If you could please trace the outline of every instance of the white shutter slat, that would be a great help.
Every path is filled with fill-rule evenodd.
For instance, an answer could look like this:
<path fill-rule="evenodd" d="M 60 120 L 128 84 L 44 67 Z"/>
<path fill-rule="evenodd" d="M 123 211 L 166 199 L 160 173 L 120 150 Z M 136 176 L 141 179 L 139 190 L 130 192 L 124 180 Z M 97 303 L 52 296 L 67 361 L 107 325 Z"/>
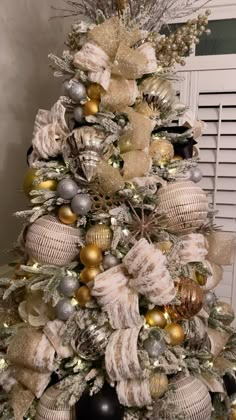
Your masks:
<path fill-rule="evenodd" d="M 199 100 L 198 104 L 200 107 L 203 106 L 220 106 L 218 105 L 223 102 L 224 106 L 235 106 L 236 102 L 236 93 L 224 92 L 218 92 L 214 93 L 200 93 L 199 96 Z"/>
<path fill-rule="evenodd" d="M 224 163 L 220 163 L 218 169 L 218 176 L 221 177 L 236 177 L 236 165 L 234 164 Z M 204 163 L 200 163 L 199 166 L 204 176 L 210 176 L 210 177 L 215 175 L 215 164 L 213 163 L 206 163 L 202 162 Z M 234 189 L 235 185 L 232 184 L 232 189 Z M 236 180 L 233 182 L 236 183 Z"/>
<path fill-rule="evenodd" d="M 198 111 L 198 119 L 200 119 L 206 121 L 206 122 L 210 120 L 210 121 L 214 120 L 218 121 L 219 117 L 219 109 L 218 107 L 214 107 L 208 108 L 200 107 Z M 236 108 L 232 108 L 234 107 L 230 108 L 223 108 L 222 116 L 222 120 L 229 120 L 231 121 L 236 120 Z M 234 106 L 236 104 L 235 102 Z"/>
<path fill-rule="evenodd" d="M 226 163 L 236 162 L 236 149 L 234 150 L 220 150 L 219 159 L 219 161 L 223 163 L 223 162 Z M 216 162 L 216 154 L 217 156 L 216 150 L 212 149 L 202 149 L 201 152 L 200 156 L 201 162 Z"/>
<path fill-rule="evenodd" d="M 236 133 L 236 123 L 228 122 L 222 122 L 221 125 L 221 131 L 222 135 L 235 135 Z M 207 135 L 217 135 L 218 133 L 218 122 L 207 122 L 207 126 L 205 132 L 203 132 Z"/>
<path fill-rule="evenodd" d="M 216 149 L 217 145 L 217 136 L 215 135 L 203 135 L 198 141 L 200 149 Z M 226 136 L 222 135 L 221 138 L 221 148 L 226 149 L 232 149 L 236 147 L 236 135 L 233 136 L 233 135 Z"/>
<path fill-rule="evenodd" d="M 236 205 L 236 191 L 217 191 L 216 194 L 216 204 L 227 204 Z M 209 201 L 212 205 L 213 201 L 213 192 L 211 191 L 206 191 L 208 194 Z"/>
<path fill-rule="evenodd" d="M 217 226 L 221 227 L 223 231 L 230 232 L 236 232 L 236 223 L 235 219 L 231 219 L 221 218 L 216 216 L 215 221 L 215 222 L 217 225 Z"/>
<path fill-rule="evenodd" d="M 232 287 L 231 285 L 224 285 L 221 283 L 216 287 L 215 291 L 219 297 L 231 299 Z"/>
<path fill-rule="evenodd" d="M 231 177 L 233 178 L 218 178 L 217 183 L 217 190 L 220 190 L 231 191 L 235 189 L 235 183 L 236 185 L 235 178 Z M 210 190 L 214 190 L 214 181 L 215 181 L 213 177 L 203 177 L 202 182 L 201 180 L 200 185 L 203 189 Z"/>
<path fill-rule="evenodd" d="M 217 209 L 218 213 L 217 212 L 217 217 L 228 218 L 234 219 L 236 216 L 236 207 L 233 205 L 217 205 Z"/>

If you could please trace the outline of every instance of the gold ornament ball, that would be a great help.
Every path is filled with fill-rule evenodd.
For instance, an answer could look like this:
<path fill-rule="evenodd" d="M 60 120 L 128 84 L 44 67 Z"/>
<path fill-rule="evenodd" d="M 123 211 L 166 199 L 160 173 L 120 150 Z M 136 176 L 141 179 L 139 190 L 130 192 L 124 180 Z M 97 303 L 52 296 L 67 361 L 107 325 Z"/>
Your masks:
<path fill-rule="evenodd" d="M 156 399 L 160 398 L 167 392 L 169 383 L 168 384 L 168 379 L 165 373 L 154 373 L 150 378 L 150 391 L 152 398 Z"/>
<path fill-rule="evenodd" d="M 175 155 L 172 159 L 172 161 L 180 161 L 184 159 L 180 156 L 178 155 Z"/>
<path fill-rule="evenodd" d="M 85 267 L 80 274 L 80 279 L 82 283 L 87 284 L 94 281 L 95 277 L 102 272 L 100 268 L 101 267 Z"/>
<path fill-rule="evenodd" d="M 168 253 L 171 249 L 173 245 L 172 242 L 168 241 L 165 241 L 157 243 L 157 248 L 164 254 Z"/>
<path fill-rule="evenodd" d="M 152 158 L 154 165 L 165 165 L 169 163 L 174 157 L 174 150 L 173 146 L 167 139 L 163 138 L 160 138 L 155 140 L 151 143 L 150 150 L 150 155 Z"/>
<path fill-rule="evenodd" d="M 81 286 L 75 294 L 76 299 L 78 303 L 81 307 L 85 307 L 87 303 L 91 301 L 92 299 L 91 293 L 90 289 L 86 286 Z"/>
<path fill-rule="evenodd" d="M 58 184 L 56 180 L 49 180 L 43 181 L 39 183 L 34 184 L 34 183 L 37 179 L 36 172 L 37 174 L 37 169 L 31 168 L 29 168 L 26 173 L 24 178 L 23 185 L 23 189 L 26 195 L 30 195 L 31 190 L 42 190 L 40 189 L 47 190 L 56 191 L 57 187 L 57 183 Z"/>
<path fill-rule="evenodd" d="M 81 249 L 80 254 L 80 259 L 82 263 L 83 264 L 87 267 L 97 267 L 101 263 L 103 258 L 101 249 L 96 245 L 92 244 L 90 244 Z"/>
<path fill-rule="evenodd" d="M 170 339 L 170 344 L 174 346 L 179 345 L 180 345 L 184 342 L 185 338 L 185 333 L 183 329 L 180 324 L 174 323 L 170 323 L 172 324 L 168 324 L 165 328 L 165 330 L 168 334 Z"/>
<path fill-rule="evenodd" d="M 172 320 L 188 319 L 198 314 L 198 312 L 202 309 L 203 305 L 203 300 L 204 296 L 203 289 L 196 282 L 191 279 L 184 278 L 180 278 L 180 280 L 175 282 L 176 293 L 181 304 L 175 305 L 166 305 L 165 308 L 167 312 Z"/>
<path fill-rule="evenodd" d="M 71 207 L 68 205 L 64 205 L 60 207 L 58 211 L 58 217 L 61 222 L 68 225 L 73 223 L 78 220 L 78 215 L 72 212 Z"/>
<path fill-rule="evenodd" d="M 84 115 L 87 116 L 96 115 L 98 113 L 99 109 L 99 101 L 95 100 L 96 99 L 92 99 L 90 100 L 84 104 Z"/>
<path fill-rule="evenodd" d="M 86 238 L 86 243 L 88 244 L 92 244 L 97 245 L 100 249 L 101 251 L 105 251 L 110 249 L 112 243 L 113 233 L 110 227 L 104 224 L 97 224 L 93 226 L 87 231 Z"/>
<path fill-rule="evenodd" d="M 230 412 L 229 419 L 232 420 L 236 420 L 236 409 L 232 409 Z"/>
<path fill-rule="evenodd" d="M 90 85 L 89 85 L 87 89 L 87 94 L 90 99 L 99 101 L 101 98 L 102 89 L 101 85 L 97 84 L 98 83 L 94 83 Z"/>
<path fill-rule="evenodd" d="M 156 308 L 153 309 L 148 311 L 145 316 L 146 321 L 149 326 L 154 327 L 165 328 L 167 323 L 167 321 L 164 314 L 160 309 Z"/>
<path fill-rule="evenodd" d="M 202 274 L 198 272 L 196 272 L 196 279 L 199 285 L 201 286 L 205 286 L 207 282 L 207 276 L 205 276 Z"/>

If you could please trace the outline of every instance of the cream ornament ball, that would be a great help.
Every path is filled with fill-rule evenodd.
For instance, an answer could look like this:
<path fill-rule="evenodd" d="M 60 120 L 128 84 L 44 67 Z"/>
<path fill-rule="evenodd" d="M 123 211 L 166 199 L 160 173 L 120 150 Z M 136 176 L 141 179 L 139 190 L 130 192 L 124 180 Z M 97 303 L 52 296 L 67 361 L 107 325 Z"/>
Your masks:
<path fill-rule="evenodd" d="M 212 407 L 211 398 L 209 393 L 205 385 L 198 379 L 192 376 L 188 376 L 176 381 L 172 382 L 175 389 L 173 393 L 171 393 L 171 402 L 178 407 L 186 420 L 210 420 L 211 418 Z M 172 418 L 173 412 L 170 417 L 166 417 L 169 419 L 174 419 Z"/>
<path fill-rule="evenodd" d="M 194 183 L 191 181 L 181 181 L 177 182 L 169 183 L 166 187 L 162 187 L 158 192 L 159 210 L 165 214 L 164 226 L 169 232 L 177 234 L 190 233 L 195 231 L 203 226 L 207 219 L 209 208 L 207 197 L 204 191 Z"/>
<path fill-rule="evenodd" d="M 54 216 L 44 216 L 39 219 L 29 226 L 26 236 L 25 248 L 30 258 L 34 259 L 36 262 L 44 264 L 50 264 L 60 266 L 64 266 L 74 261 L 79 254 L 79 250 L 78 245 L 81 239 L 81 231 L 73 227 L 62 224 Z"/>

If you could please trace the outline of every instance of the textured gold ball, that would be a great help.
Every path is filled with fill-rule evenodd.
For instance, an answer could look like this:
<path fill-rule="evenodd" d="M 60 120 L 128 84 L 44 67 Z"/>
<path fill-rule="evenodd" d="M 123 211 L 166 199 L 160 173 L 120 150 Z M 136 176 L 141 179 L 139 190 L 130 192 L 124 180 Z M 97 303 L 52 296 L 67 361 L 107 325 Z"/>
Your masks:
<path fill-rule="evenodd" d="M 58 217 L 61 222 L 65 224 L 72 224 L 76 221 L 78 220 L 78 215 L 72 212 L 72 211 L 69 205 L 64 205 L 60 207 L 58 211 Z"/>
<path fill-rule="evenodd" d="M 175 346 L 176 345 L 181 345 L 184 341 L 185 337 L 185 333 L 183 329 L 180 324 L 175 323 L 171 323 L 166 326 L 165 329 L 169 336 L 171 345 Z"/>
<path fill-rule="evenodd" d="M 154 165 L 158 165 L 160 166 L 168 164 L 174 156 L 174 150 L 173 146 L 167 139 L 163 138 L 160 138 L 155 140 L 151 143 L 150 150 L 150 156 L 152 157 L 153 163 Z"/>
<path fill-rule="evenodd" d="M 167 323 L 167 321 L 163 312 L 157 308 L 155 308 L 151 310 L 147 312 L 147 313 L 145 316 L 146 321 L 149 326 L 154 327 L 165 328 Z"/>
<path fill-rule="evenodd" d="M 168 379 L 165 373 L 154 373 L 150 378 L 150 391 L 152 398 L 153 398 L 155 399 L 160 398 L 167 392 L 168 388 Z"/>
<path fill-rule="evenodd" d="M 90 289 L 86 286 L 83 286 L 79 288 L 75 295 L 76 299 L 78 303 L 81 307 L 85 307 L 87 303 L 91 301 L 92 299 L 91 293 Z"/>
<path fill-rule="evenodd" d="M 80 274 L 80 279 L 82 283 L 87 284 L 94 281 L 95 277 L 102 272 L 100 268 L 98 267 L 85 267 Z"/>
<path fill-rule="evenodd" d="M 34 183 L 37 179 L 36 172 L 37 174 L 37 169 L 31 168 L 29 168 L 26 173 L 24 179 L 23 185 L 23 189 L 26 195 L 30 195 L 31 190 L 48 190 L 55 191 L 57 188 L 57 184 L 58 184 L 56 180 L 46 180 L 39 183 L 34 184 Z"/>
<path fill-rule="evenodd" d="M 97 224 L 93 226 L 87 231 L 86 238 L 86 243 L 88 244 L 92 244 L 97 245 L 100 249 L 101 251 L 105 251 L 110 249 L 112 243 L 113 233 L 110 227 L 106 225 L 102 224 Z"/>
<path fill-rule="evenodd" d="M 102 258 L 103 258 L 101 249 L 96 245 L 92 244 L 90 244 L 81 249 L 80 254 L 80 259 L 82 263 L 83 264 L 88 267 L 97 267 L 102 262 Z"/>
<path fill-rule="evenodd" d="M 96 115 L 98 113 L 99 109 L 99 101 L 95 100 L 96 99 L 92 99 L 90 100 L 84 104 L 84 114 L 85 116 Z"/>
<path fill-rule="evenodd" d="M 101 98 L 102 89 L 101 85 L 94 83 L 89 86 L 88 86 L 87 90 L 87 94 L 89 98 L 95 100 L 99 101 Z"/>

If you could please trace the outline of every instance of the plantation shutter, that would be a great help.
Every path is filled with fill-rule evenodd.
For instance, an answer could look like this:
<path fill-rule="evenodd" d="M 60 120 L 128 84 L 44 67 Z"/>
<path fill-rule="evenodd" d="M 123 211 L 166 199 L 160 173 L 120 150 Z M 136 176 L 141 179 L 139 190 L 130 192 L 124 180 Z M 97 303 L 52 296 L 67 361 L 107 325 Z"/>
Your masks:
<path fill-rule="evenodd" d="M 183 102 L 188 103 L 193 110 L 197 119 L 204 120 L 207 124 L 207 128 L 203 135 L 199 140 L 200 156 L 201 161 L 199 165 L 203 173 L 203 179 L 200 185 L 208 194 L 210 204 L 217 213 L 215 217 L 215 225 L 220 226 L 223 231 L 236 232 L 236 69 L 231 69 L 219 70 L 210 69 L 206 70 L 194 70 L 182 74 L 186 79 L 180 85 L 180 97 Z M 236 264 L 230 266 L 224 267 L 224 275 L 223 280 L 215 290 L 218 296 L 227 302 L 232 304 L 236 309 Z"/>

